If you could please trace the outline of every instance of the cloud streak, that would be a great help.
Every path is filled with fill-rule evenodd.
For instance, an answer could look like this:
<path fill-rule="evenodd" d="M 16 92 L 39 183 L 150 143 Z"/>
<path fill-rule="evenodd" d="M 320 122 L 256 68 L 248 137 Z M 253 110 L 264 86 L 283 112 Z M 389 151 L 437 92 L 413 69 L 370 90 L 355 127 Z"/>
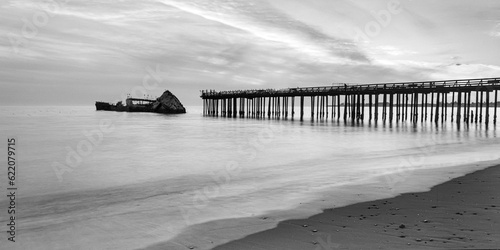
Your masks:
<path fill-rule="evenodd" d="M 314 0 L 310 2 L 295 0 L 259 0 L 250 2 L 239 0 L 149 0 L 139 1 L 71 0 L 62 8 L 49 10 L 40 2 L 33 0 L 1 2 L 0 8 L 0 105 L 37 105 L 55 104 L 90 105 L 96 100 L 113 100 L 140 84 L 147 68 L 161 65 L 164 83 L 157 91 L 170 88 L 188 105 L 199 104 L 198 89 L 282 88 L 286 87 L 324 85 L 334 82 L 367 82 L 425 80 L 444 78 L 456 78 L 500 76 L 498 57 L 500 50 L 498 43 L 500 2 L 485 0 L 475 2 L 473 9 L 468 2 L 447 0 L 437 2 L 428 0 L 412 1 L 400 0 L 404 11 L 393 17 L 391 23 L 368 42 L 358 44 L 348 31 L 365 26 L 369 22 L 377 19 L 372 15 L 386 8 L 387 0 L 359 0 L 354 3 L 346 0 Z M 41 11 L 51 15 L 47 25 L 39 28 L 36 36 L 19 46 L 19 53 L 14 53 L 9 36 L 22 37 L 24 19 L 32 22 L 34 14 Z"/>
<path fill-rule="evenodd" d="M 259 38 L 285 46 L 295 50 L 304 56 L 308 56 L 316 60 L 329 63 L 340 63 L 369 62 L 368 58 L 356 48 L 352 41 L 344 40 L 329 36 L 315 29 L 276 10 L 265 1 L 250 2 L 244 1 L 182 1 L 164 0 L 163 3 L 216 22 L 245 31 Z"/>

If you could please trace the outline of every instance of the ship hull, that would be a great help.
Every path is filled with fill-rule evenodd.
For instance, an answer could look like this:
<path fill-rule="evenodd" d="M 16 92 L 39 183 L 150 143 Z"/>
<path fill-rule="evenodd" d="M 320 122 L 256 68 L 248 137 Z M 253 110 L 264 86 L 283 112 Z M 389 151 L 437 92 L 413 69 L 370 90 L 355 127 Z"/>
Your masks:
<path fill-rule="evenodd" d="M 97 111 L 105 111 L 126 112 L 145 112 L 152 113 L 173 114 L 182 114 L 187 112 L 184 110 L 170 110 L 162 109 L 158 107 L 156 107 L 155 109 L 153 105 L 141 106 L 136 106 L 132 107 L 126 106 L 118 106 L 114 104 L 102 102 L 96 102 L 95 106 Z"/>

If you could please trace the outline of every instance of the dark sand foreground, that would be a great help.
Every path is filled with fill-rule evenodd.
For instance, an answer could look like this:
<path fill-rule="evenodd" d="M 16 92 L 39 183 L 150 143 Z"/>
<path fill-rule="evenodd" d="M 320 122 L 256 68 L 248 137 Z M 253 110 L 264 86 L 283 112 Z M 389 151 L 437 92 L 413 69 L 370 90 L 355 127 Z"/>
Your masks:
<path fill-rule="evenodd" d="M 312 249 L 316 250 L 337 249 L 476 249 L 500 249 L 500 166 L 496 166 L 458 178 L 434 187 L 429 192 L 404 194 L 394 198 L 356 204 L 345 207 L 326 210 L 322 213 L 306 219 L 282 221 L 276 228 L 251 235 L 239 240 L 233 241 L 215 248 L 219 250 L 245 250 L 249 249 L 284 250 L 295 249 L 299 250 Z"/>

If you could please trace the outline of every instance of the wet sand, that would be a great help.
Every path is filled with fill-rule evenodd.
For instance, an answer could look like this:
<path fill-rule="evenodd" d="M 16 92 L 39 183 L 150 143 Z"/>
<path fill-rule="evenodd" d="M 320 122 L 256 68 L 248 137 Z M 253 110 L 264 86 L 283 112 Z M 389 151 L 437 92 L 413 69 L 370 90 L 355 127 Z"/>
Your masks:
<path fill-rule="evenodd" d="M 241 239 L 213 248 L 219 250 L 247 250 L 312 249 L 316 250 L 337 249 L 435 249 L 500 248 L 500 166 L 495 166 L 460 177 L 434 187 L 429 192 L 404 194 L 393 198 L 355 204 L 344 207 L 326 210 L 322 213 L 305 219 L 281 221 L 276 228 L 253 234 Z"/>

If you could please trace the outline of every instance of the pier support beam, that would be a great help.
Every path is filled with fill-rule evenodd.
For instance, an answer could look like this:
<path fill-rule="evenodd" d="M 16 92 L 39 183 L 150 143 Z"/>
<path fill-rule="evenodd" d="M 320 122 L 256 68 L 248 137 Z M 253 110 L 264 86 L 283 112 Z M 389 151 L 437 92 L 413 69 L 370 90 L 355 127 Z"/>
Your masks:
<path fill-rule="evenodd" d="M 391 122 L 392 124 L 393 118 L 393 113 L 394 109 L 393 111 L 394 105 L 394 94 L 391 93 L 390 95 L 389 106 L 389 122 Z"/>
<path fill-rule="evenodd" d="M 477 123 L 478 122 L 479 106 L 479 90 L 476 90 L 476 96 L 475 103 L 476 101 L 475 111 L 475 115 L 474 119 L 475 121 L 473 122 Z"/>
<path fill-rule="evenodd" d="M 361 109 L 361 120 L 364 121 L 365 113 L 365 95 L 362 95 L 361 98 L 362 98 Z"/>
<path fill-rule="evenodd" d="M 444 117 L 442 121 L 447 121 L 448 117 L 448 93 L 444 93 L 444 104 L 443 102 L 444 108 L 444 113 L 443 111 Z"/>
<path fill-rule="evenodd" d="M 272 98 L 274 97 L 269 97 L 268 100 L 268 110 L 267 115 L 269 120 L 271 117 L 271 112 L 272 106 L 271 107 L 272 102 Z"/>
<path fill-rule="evenodd" d="M 383 96 L 383 106 L 382 115 L 382 119 L 385 123 L 387 116 L 387 94 L 384 93 Z"/>
<path fill-rule="evenodd" d="M 304 96 L 301 96 L 300 99 L 300 120 L 303 121 L 304 113 Z"/>
<path fill-rule="evenodd" d="M 435 120 L 434 119 L 434 105 L 435 107 L 434 102 L 434 93 L 431 93 L 431 103 L 430 107 L 431 113 L 429 119 L 431 121 Z"/>
<path fill-rule="evenodd" d="M 415 98 L 414 93 L 411 93 L 410 96 L 410 121 L 413 122 L 414 120 L 415 103 Z"/>
<path fill-rule="evenodd" d="M 484 97 L 484 93 L 482 90 L 480 93 L 481 98 L 480 99 L 480 108 L 479 123 L 482 123 L 483 117 L 483 105 Z"/>
<path fill-rule="evenodd" d="M 488 125 L 489 123 L 489 111 L 490 103 L 489 105 L 490 97 L 490 92 L 488 91 L 486 91 L 486 95 L 485 110 L 485 124 Z"/>
<path fill-rule="evenodd" d="M 372 98 L 372 94 L 369 94 L 369 121 L 373 120 L 372 119 L 372 105 L 373 107 Z"/>
<path fill-rule="evenodd" d="M 401 106 L 400 101 L 400 95 L 398 92 L 396 95 L 396 113 L 395 111 L 396 122 L 399 122 L 400 120 L 400 110 Z"/>
<path fill-rule="evenodd" d="M 347 117 L 348 101 L 349 96 L 346 93 L 345 97 L 344 108 L 344 122 L 347 121 Z"/>
<path fill-rule="evenodd" d="M 328 119 L 329 115 L 329 97 L 330 96 L 326 95 L 324 97 L 324 118 L 327 119 Z"/>
<path fill-rule="evenodd" d="M 425 107 L 424 109 L 425 115 L 424 113 L 422 114 L 423 118 L 422 121 L 427 121 L 428 113 L 428 93 L 425 93 L 425 104 L 424 102 Z"/>
<path fill-rule="evenodd" d="M 496 126 L 497 118 L 497 109 L 498 105 L 497 107 L 498 101 L 498 90 L 495 90 L 494 105 L 494 123 Z"/>
<path fill-rule="evenodd" d="M 435 116 L 435 123 L 438 123 L 439 121 L 439 114 L 440 94 L 442 93 L 437 93 L 436 97 L 436 101 Z"/>
<path fill-rule="evenodd" d="M 452 92 L 452 96 L 451 111 L 451 122 L 454 122 L 454 114 L 455 98 L 455 92 Z M 459 100 L 460 98 L 461 93 L 459 91 L 458 93 L 459 98 L 458 96 Z M 460 110 L 460 107 L 457 109 Z M 457 117 L 458 119 L 458 114 Z"/>
<path fill-rule="evenodd" d="M 361 95 L 359 94 L 355 97 L 357 97 L 356 104 L 356 120 L 359 124 L 359 122 L 361 119 L 361 102 L 362 104 Z"/>
<path fill-rule="evenodd" d="M 418 110 L 419 98 L 418 93 L 413 94 L 415 95 L 414 104 L 415 108 L 414 109 L 414 117 L 413 121 L 414 123 L 418 122 Z"/>
<path fill-rule="evenodd" d="M 315 97 L 313 95 L 311 98 L 311 119 L 314 119 L 315 101 Z"/>
<path fill-rule="evenodd" d="M 408 94 L 404 94 L 405 98 L 405 103 L 404 116 L 404 120 L 407 121 L 408 117 L 408 111 L 409 99 Z"/>
<path fill-rule="evenodd" d="M 339 94 L 337 97 L 337 119 L 340 120 L 341 114 L 341 97 Z"/>
<path fill-rule="evenodd" d="M 472 94 L 470 90 L 467 94 L 468 98 L 467 96 L 467 115 L 466 120 L 467 118 L 466 122 L 469 123 L 471 122 L 472 118 L 470 117 L 471 113 L 470 114 L 471 110 L 471 94 Z"/>
<path fill-rule="evenodd" d="M 335 119 L 336 115 L 336 105 L 335 107 L 336 100 L 336 96 L 333 95 L 332 98 L 332 104 L 331 108 L 332 106 L 331 114 L 332 120 Z"/>
<path fill-rule="evenodd" d="M 421 114 L 420 112 L 421 118 L 421 123 L 423 123 L 424 119 L 424 101 L 426 101 L 425 96 L 425 95 L 423 92 L 421 95 L 422 99 L 421 108 Z"/>
<path fill-rule="evenodd" d="M 350 111 L 351 117 L 351 121 L 354 122 L 356 117 L 356 95 L 354 94 L 350 96 L 351 98 L 351 107 Z"/>
<path fill-rule="evenodd" d="M 237 116 L 237 98 L 233 98 L 233 117 L 236 118 Z"/>

